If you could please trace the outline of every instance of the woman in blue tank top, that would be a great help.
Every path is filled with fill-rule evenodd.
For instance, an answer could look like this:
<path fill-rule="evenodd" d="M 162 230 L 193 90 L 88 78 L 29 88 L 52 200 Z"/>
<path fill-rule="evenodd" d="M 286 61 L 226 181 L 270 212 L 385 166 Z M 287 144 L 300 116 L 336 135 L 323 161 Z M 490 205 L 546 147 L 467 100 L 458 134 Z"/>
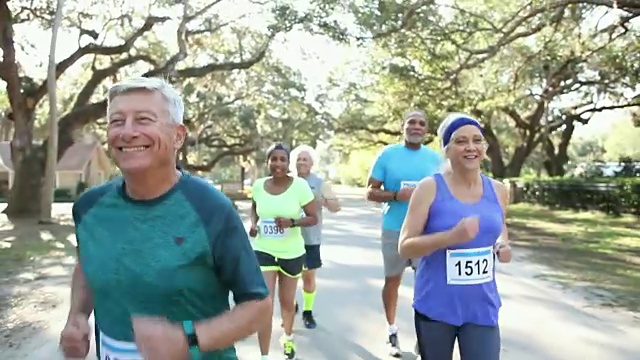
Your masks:
<path fill-rule="evenodd" d="M 505 211 L 508 200 L 508 193 L 504 185 L 482 174 L 479 166 L 487 153 L 483 130 L 479 122 L 470 116 L 462 114 L 451 114 L 443 122 L 437 131 L 449 165 L 443 172 L 422 180 L 414 192 L 409 204 L 409 209 L 401 231 L 399 251 L 404 258 L 422 258 L 417 269 L 414 293 L 415 324 L 419 350 L 422 360 L 448 360 L 452 358 L 454 342 L 457 338 L 461 360 L 497 360 L 500 356 L 500 333 L 498 323 L 498 314 L 501 303 L 495 279 L 495 261 L 510 262 L 511 255 L 505 223 Z"/>

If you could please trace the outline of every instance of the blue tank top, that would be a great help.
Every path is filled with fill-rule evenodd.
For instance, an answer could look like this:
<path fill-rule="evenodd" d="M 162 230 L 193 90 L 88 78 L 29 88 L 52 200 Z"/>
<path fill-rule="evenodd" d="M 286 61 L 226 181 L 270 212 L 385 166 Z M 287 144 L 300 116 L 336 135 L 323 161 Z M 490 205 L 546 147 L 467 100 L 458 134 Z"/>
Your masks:
<path fill-rule="evenodd" d="M 464 217 L 479 216 L 479 231 L 476 237 L 469 242 L 444 249 L 440 249 L 421 259 L 416 274 L 413 306 L 417 312 L 434 320 L 458 326 L 468 323 L 487 326 L 498 326 L 498 314 L 501 303 L 495 279 L 493 248 L 502 231 L 504 220 L 502 209 L 490 179 L 482 174 L 483 194 L 477 203 L 464 203 L 454 198 L 441 174 L 435 174 L 436 192 L 423 233 L 430 234 L 450 230 Z"/>

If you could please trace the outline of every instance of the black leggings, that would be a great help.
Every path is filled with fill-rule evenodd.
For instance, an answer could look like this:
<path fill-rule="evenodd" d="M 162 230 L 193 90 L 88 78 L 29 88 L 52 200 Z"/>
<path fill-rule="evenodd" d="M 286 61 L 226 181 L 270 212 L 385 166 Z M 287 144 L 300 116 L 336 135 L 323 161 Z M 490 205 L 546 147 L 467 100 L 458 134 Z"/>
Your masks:
<path fill-rule="evenodd" d="M 451 360 L 453 356 L 453 346 L 457 337 L 461 360 L 500 360 L 501 341 L 499 326 L 483 326 L 472 324 L 465 324 L 461 326 L 456 326 L 433 320 L 415 311 L 415 326 L 421 360 Z"/>

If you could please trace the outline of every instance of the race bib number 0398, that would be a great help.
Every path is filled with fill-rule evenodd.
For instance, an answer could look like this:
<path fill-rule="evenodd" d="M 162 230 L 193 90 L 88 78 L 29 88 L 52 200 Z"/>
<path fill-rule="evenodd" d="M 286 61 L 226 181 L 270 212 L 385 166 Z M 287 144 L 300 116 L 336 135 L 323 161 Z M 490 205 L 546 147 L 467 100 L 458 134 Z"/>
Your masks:
<path fill-rule="evenodd" d="M 488 247 L 484 248 L 447 250 L 446 256 L 447 276 L 447 283 L 451 285 L 469 285 L 485 283 L 493 280 L 494 274 L 494 262 L 493 247 Z"/>
<path fill-rule="evenodd" d="M 264 238 L 283 238 L 285 235 L 285 229 L 282 228 L 276 225 L 275 220 L 269 219 L 264 219 L 266 220 L 261 220 L 260 225 L 260 235 Z"/>

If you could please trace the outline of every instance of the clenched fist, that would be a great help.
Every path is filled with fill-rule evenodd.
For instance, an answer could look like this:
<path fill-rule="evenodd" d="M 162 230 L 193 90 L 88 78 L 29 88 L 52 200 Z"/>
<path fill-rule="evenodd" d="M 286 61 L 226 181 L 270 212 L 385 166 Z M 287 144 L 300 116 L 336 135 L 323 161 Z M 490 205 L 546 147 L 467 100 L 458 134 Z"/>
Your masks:
<path fill-rule="evenodd" d="M 90 348 L 90 336 L 91 330 L 89 324 L 88 317 L 83 314 L 77 314 L 73 315 L 70 315 L 65 326 L 60 335 L 60 348 L 63 353 L 65 358 L 86 358 Z"/>
<path fill-rule="evenodd" d="M 471 240 L 478 234 L 479 230 L 479 219 L 476 215 L 471 217 L 466 217 L 459 221 L 459 222 L 452 230 L 452 240 L 453 244 L 464 243 Z"/>

